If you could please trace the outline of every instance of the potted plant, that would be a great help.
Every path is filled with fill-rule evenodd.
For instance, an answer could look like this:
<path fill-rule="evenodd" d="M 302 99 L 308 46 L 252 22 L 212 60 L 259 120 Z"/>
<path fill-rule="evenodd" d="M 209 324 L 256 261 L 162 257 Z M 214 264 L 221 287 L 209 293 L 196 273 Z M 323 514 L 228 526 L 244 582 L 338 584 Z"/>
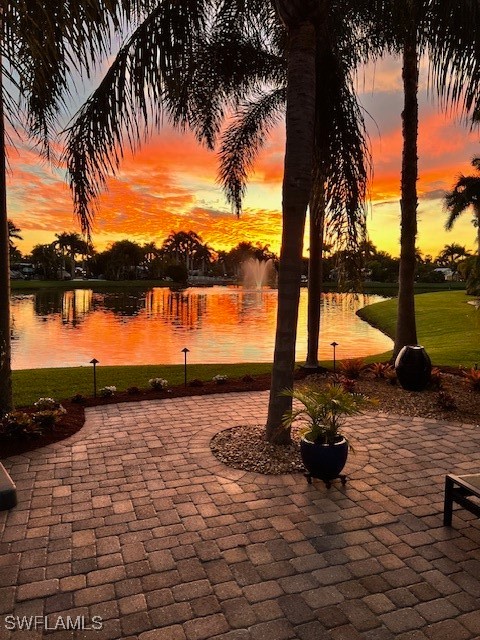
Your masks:
<path fill-rule="evenodd" d="M 349 443 L 347 439 L 341 432 L 341 428 L 344 424 L 347 417 L 360 414 L 363 408 L 371 404 L 371 400 L 361 394 L 351 393 L 336 384 L 329 384 L 322 389 L 310 384 L 294 390 L 285 390 L 282 395 L 288 395 L 301 403 L 301 408 L 294 408 L 284 414 L 283 421 L 285 428 L 289 428 L 297 419 L 307 424 L 301 433 L 300 450 L 303 463 L 307 471 L 306 477 L 310 485 L 313 477 L 323 480 L 329 489 L 332 479 L 339 477 L 344 485 L 347 477 L 341 474 L 348 458 Z"/>

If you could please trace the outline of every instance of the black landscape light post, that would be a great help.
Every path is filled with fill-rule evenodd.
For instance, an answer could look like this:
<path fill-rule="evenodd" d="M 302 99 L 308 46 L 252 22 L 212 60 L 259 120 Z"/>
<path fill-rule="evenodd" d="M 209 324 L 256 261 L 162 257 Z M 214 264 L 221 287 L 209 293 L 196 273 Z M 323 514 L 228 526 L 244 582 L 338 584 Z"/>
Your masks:
<path fill-rule="evenodd" d="M 335 376 L 336 374 L 336 347 L 338 346 L 338 342 L 337 344 L 335 341 L 331 343 L 331 345 L 333 348 L 333 372 Z"/>
<path fill-rule="evenodd" d="M 93 376 L 94 394 L 94 398 L 96 398 L 97 394 L 96 372 L 96 366 L 99 362 L 97 359 L 93 358 L 90 362 L 93 366 Z"/>
<path fill-rule="evenodd" d="M 185 347 L 185 348 L 181 349 L 184 354 L 184 385 L 186 388 L 187 384 L 187 354 L 189 351 L 189 349 Z"/>

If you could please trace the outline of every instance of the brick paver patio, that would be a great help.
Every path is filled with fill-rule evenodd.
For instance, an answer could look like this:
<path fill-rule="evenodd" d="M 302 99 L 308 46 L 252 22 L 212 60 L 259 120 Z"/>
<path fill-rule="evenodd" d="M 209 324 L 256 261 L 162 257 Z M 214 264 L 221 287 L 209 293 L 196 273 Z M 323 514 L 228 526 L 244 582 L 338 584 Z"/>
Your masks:
<path fill-rule="evenodd" d="M 167 640 L 281 640 L 293 638 L 304 640 L 470 640 L 480 637 L 480 521 L 464 510 L 455 510 L 453 528 L 442 527 L 444 473 L 480 472 L 480 426 L 439 423 L 433 420 L 369 414 L 348 430 L 356 450 L 347 464 L 349 480 L 345 489 L 339 483 L 328 490 L 318 480 L 310 487 L 302 475 L 266 476 L 234 470 L 218 462 L 209 451 L 209 440 L 216 431 L 231 426 L 265 421 L 267 393 L 243 393 L 104 406 L 88 409 L 85 428 L 68 441 L 4 461 L 18 488 L 19 506 L 0 515 L 0 638 L 59 638 Z M 91 626 L 94 615 L 101 618 L 102 630 L 19 631 L 16 617 L 43 616 L 50 628 L 67 616 Z"/>

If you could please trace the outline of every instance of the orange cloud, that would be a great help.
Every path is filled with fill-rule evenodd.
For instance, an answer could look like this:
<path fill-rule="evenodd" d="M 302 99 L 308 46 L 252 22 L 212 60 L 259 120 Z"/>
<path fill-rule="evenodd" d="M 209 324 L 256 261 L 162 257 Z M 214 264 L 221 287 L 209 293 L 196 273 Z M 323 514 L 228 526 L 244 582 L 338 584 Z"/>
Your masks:
<path fill-rule="evenodd" d="M 174 132 L 168 126 L 154 137 L 134 156 L 126 154 L 117 177 L 108 180 L 108 191 L 101 196 L 94 228 L 94 243 L 99 250 L 109 243 L 127 236 L 139 242 L 155 240 L 159 245 L 171 231 L 192 229 L 201 235 L 205 242 L 218 249 L 228 249 L 244 239 L 269 244 L 274 251 L 279 251 L 281 231 L 281 190 L 284 156 L 284 124 L 280 121 L 260 154 L 249 184 L 242 216 L 237 220 L 217 183 L 217 155 L 198 145 L 193 135 Z M 425 91 L 420 91 L 419 157 L 419 245 L 423 250 L 429 244 L 429 252 L 437 252 L 447 242 L 458 241 L 471 245 L 472 229 L 467 218 L 448 236 L 443 230 L 442 195 L 452 184 L 459 171 L 470 172 L 470 158 L 478 152 L 478 135 L 468 130 L 427 102 Z M 375 95 L 366 81 L 359 80 L 362 102 L 374 121 L 368 117 L 375 172 L 370 192 L 372 202 L 368 223 L 371 239 L 381 248 L 398 255 L 400 179 L 402 140 L 400 115 L 402 107 L 398 61 L 390 58 L 375 66 Z M 55 233 L 76 228 L 69 190 L 63 182 L 63 172 L 43 165 L 31 150 L 22 144 L 18 153 L 11 153 L 8 200 L 9 214 L 20 228 L 25 239 L 19 246 L 26 252 L 36 243 L 52 241 Z"/>

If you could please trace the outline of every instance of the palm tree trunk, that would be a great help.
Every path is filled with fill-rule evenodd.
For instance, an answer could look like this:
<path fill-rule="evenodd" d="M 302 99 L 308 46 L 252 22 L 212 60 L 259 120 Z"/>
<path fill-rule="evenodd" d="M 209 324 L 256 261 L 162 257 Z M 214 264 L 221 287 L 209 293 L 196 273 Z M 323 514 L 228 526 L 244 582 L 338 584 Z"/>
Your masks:
<path fill-rule="evenodd" d="M 476 220 L 477 234 L 477 254 L 473 266 L 473 273 L 467 278 L 466 289 L 467 295 L 471 295 L 480 296 L 480 205 L 476 203 L 473 207 Z"/>
<path fill-rule="evenodd" d="M 414 285 L 416 258 L 415 249 L 417 230 L 417 190 L 416 186 L 418 175 L 417 141 L 418 137 L 418 62 L 416 28 L 414 24 L 406 37 L 403 50 L 403 64 L 402 73 L 404 93 L 404 109 L 402 115 L 403 145 L 401 187 L 401 226 L 398 306 L 397 315 L 397 323 L 393 357 L 394 359 L 403 346 L 417 343 L 414 294 Z"/>
<path fill-rule="evenodd" d="M 325 196 L 322 184 L 319 193 L 311 199 L 310 210 L 310 248 L 308 281 L 307 342 L 307 355 L 304 367 L 308 369 L 317 369 L 319 365 L 318 358 L 321 312 L 321 300 L 323 277 L 323 252 L 325 208 Z"/>
<path fill-rule="evenodd" d="M 9 246 L 6 193 L 6 160 L 3 97 L 3 77 L 2 62 L 0 57 L 0 416 L 9 411 L 13 408 L 11 364 L 10 307 L 10 279 Z M 3 31 L 3 26 L 0 18 L 0 30 Z"/>
<path fill-rule="evenodd" d="M 267 441 L 283 445 L 290 442 L 290 432 L 282 427 L 282 416 L 291 406 L 293 399 L 279 395 L 282 390 L 293 387 L 295 362 L 295 348 L 302 265 L 303 240 L 306 212 L 311 192 L 315 114 L 315 29 L 313 23 L 303 22 L 291 27 L 289 31 L 289 43 L 287 79 L 286 146 L 283 187 L 283 224 L 278 283 L 278 303 L 276 336 L 266 433 Z"/>
<path fill-rule="evenodd" d="M 71 279 L 73 280 L 75 277 L 75 255 L 76 255 L 74 247 L 72 245 L 70 254 L 71 264 Z M 62 281 L 63 279 L 63 273 L 62 275 Z"/>
<path fill-rule="evenodd" d="M 476 218 L 477 236 L 477 256 L 479 263 L 480 261 L 480 204 L 478 204 L 474 206 L 474 213 Z"/>

